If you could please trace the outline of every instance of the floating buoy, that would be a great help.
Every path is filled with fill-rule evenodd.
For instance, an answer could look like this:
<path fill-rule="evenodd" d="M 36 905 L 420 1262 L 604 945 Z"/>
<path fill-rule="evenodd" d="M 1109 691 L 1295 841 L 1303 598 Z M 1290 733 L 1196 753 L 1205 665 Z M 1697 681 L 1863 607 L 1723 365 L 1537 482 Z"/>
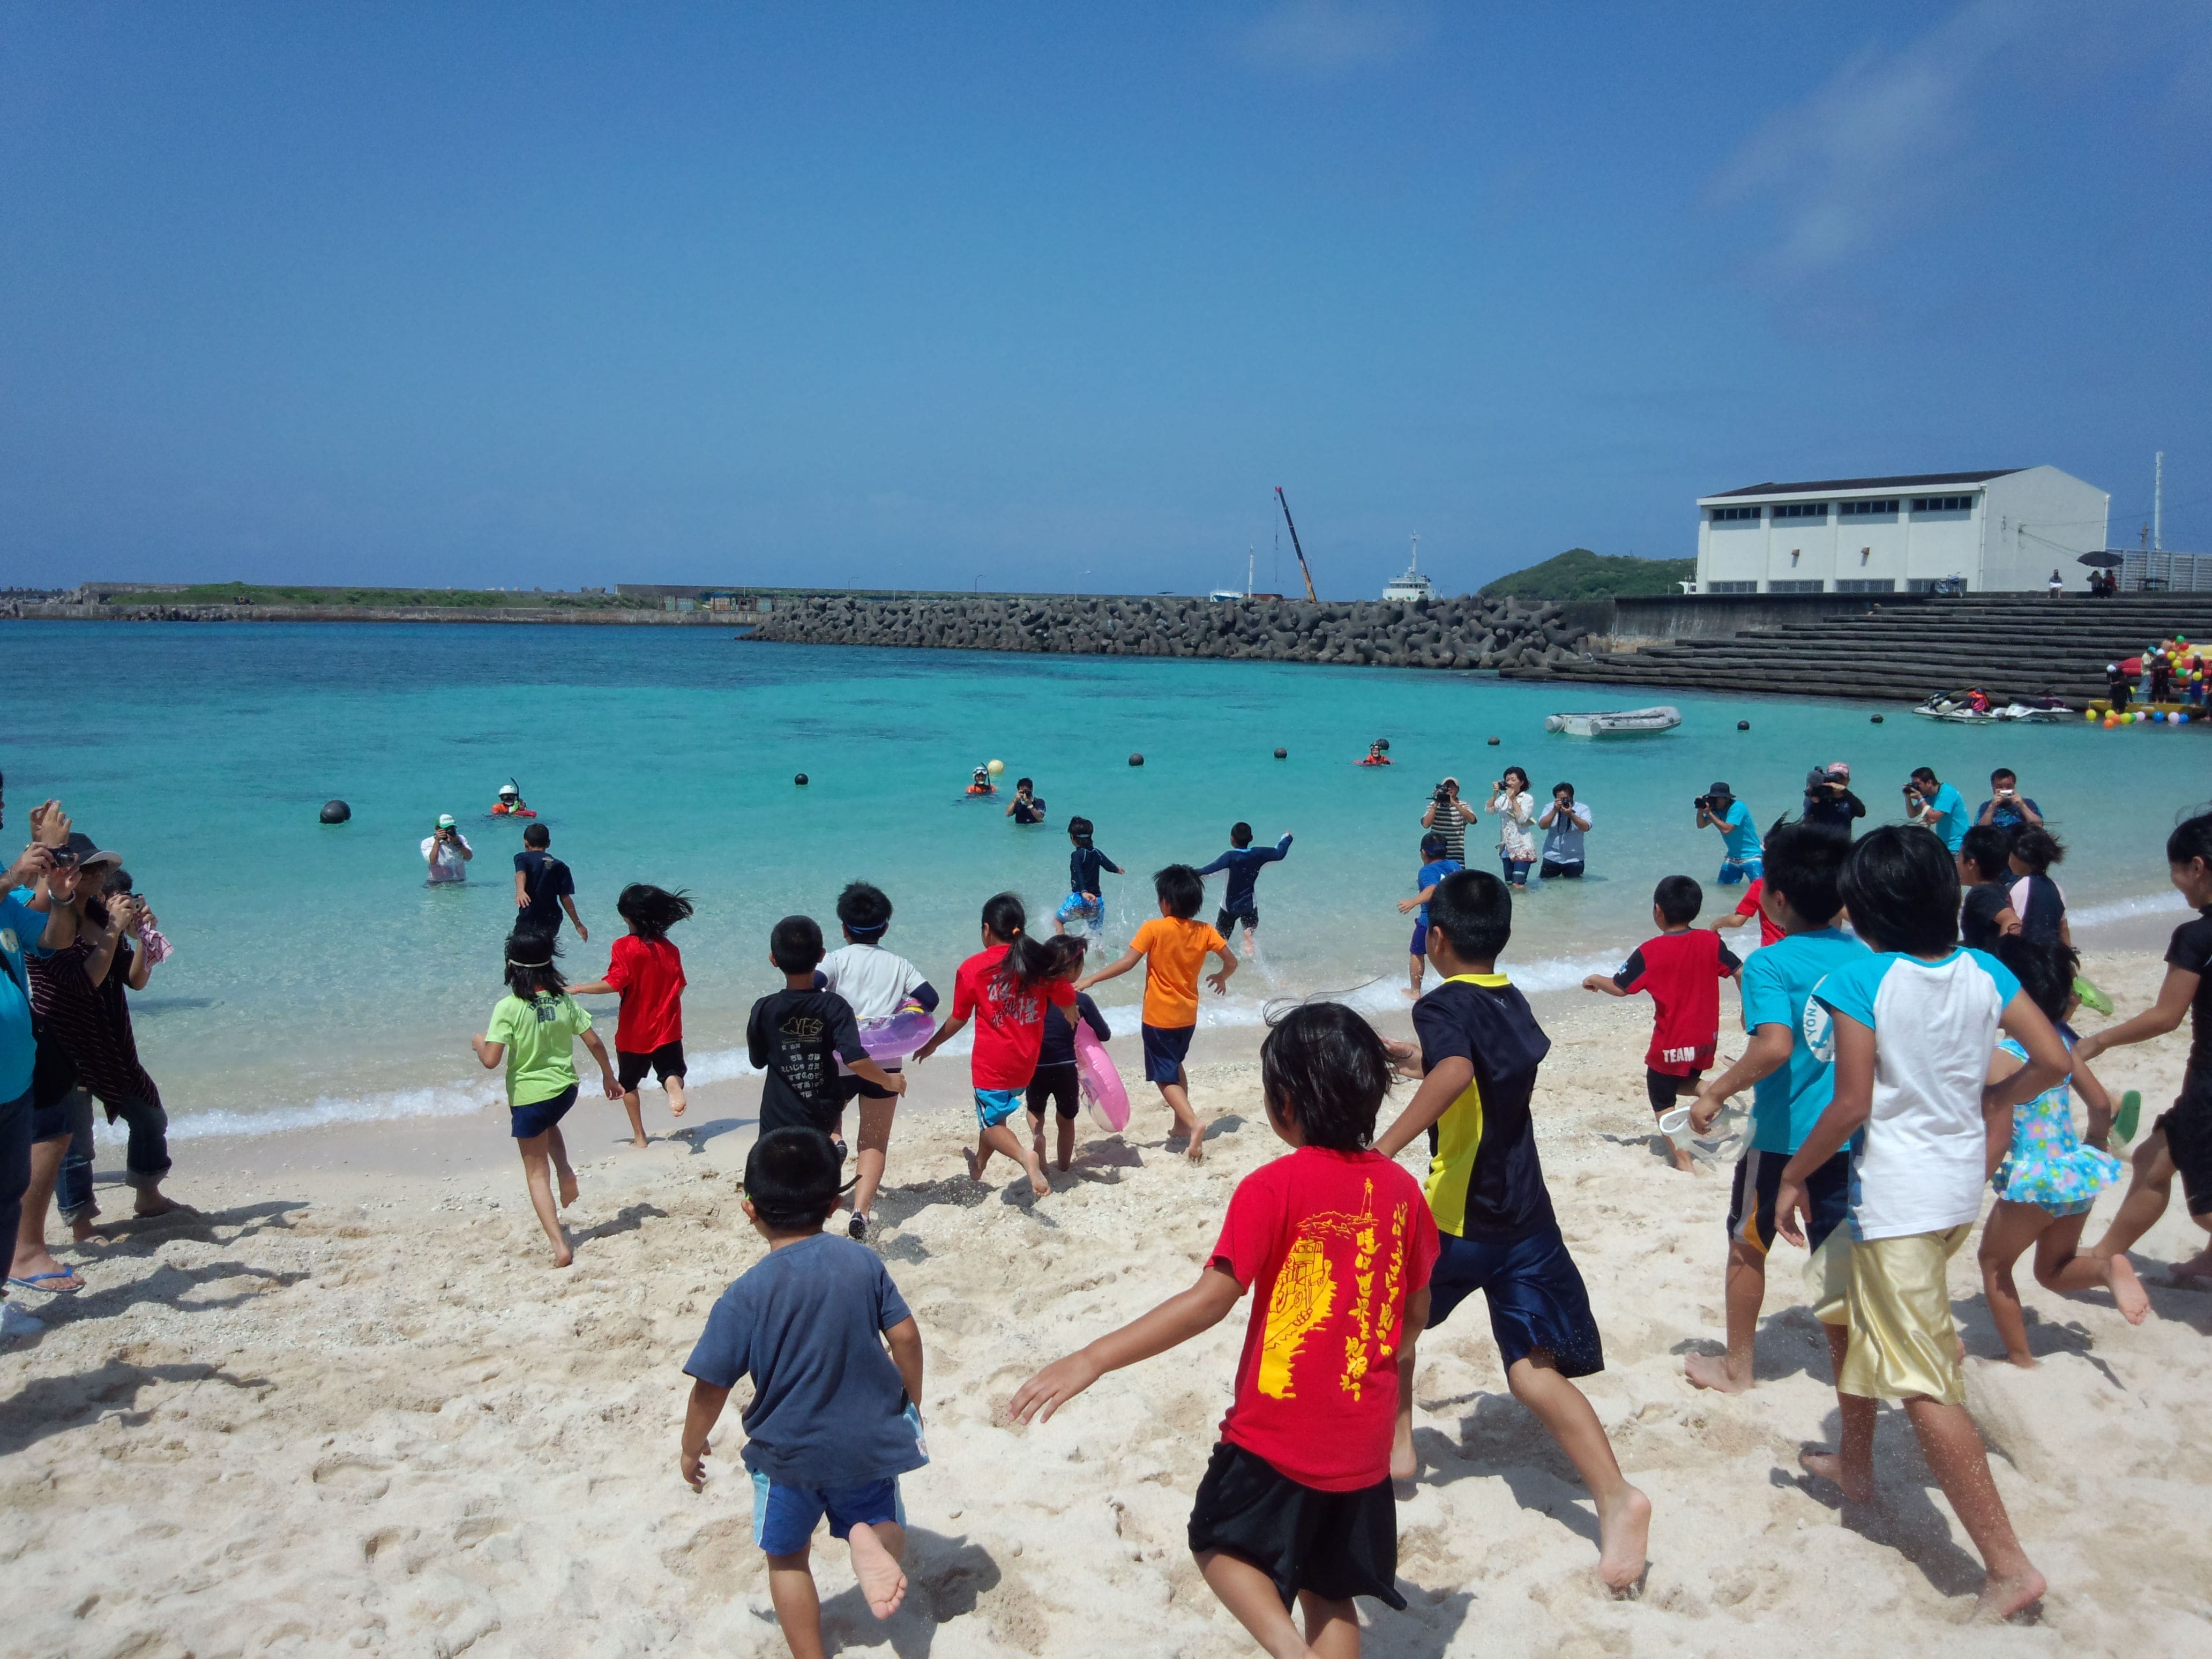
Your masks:
<path fill-rule="evenodd" d="M 1737 728 L 1740 732 L 1750 730 L 1750 722 L 1747 720 L 1740 720 L 1737 724 Z"/>
<path fill-rule="evenodd" d="M 1883 724 L 1885 720 L 1884 714 L 1877 714 L 1870 716 L 1870 723 L 1876 724 Z"/>
<path fill-rule="evenodd" d="M 1144 763 L 1144 757 L 1141 752 L 1133 752 L 1128 757 L 1128 765 L 1133 768 L 1142 767 Z"/>
<path fill-rule="evenodd" d="M 337 824 L 348 822 L 351 816 L 349 805 L 342 799 L 331 799 L 325 804 L 320 810 L 319 819 L 324 824 Z"/>
<path fill-rule="evenodd" d="M 808 775 L 803 772 L 795 775 L 793 781 L 796 786 L 804 787 L 807 786 L 809 781 Z"/>
<path fill-rule="evenodd" d="M 1287 751 L 1285 748 L 1278 746 L 1273 752 L 1274 757 L 1279 760 L 1287 758 Z"/>
<path fill-rule="evenodd" d="M 1498 737 L 1492 735 L 1486 739 L 1487 746 L 1499 746 L 1501 740 Z"/>
<path fill-rule="evenodd" d="M 1005 763 L 1001 759 L 994 758 L 988 763 L 987 769 L 989 774 L 994 776 L 1003 774 L 1005 770 Z"/>

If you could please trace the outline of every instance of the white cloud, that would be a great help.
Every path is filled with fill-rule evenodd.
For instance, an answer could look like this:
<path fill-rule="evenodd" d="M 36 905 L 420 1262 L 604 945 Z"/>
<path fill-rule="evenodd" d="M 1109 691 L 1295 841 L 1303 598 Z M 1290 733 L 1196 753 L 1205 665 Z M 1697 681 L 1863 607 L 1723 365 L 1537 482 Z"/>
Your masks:
<path fill-rule="evenodd" d="M 1401 0 L 1279 0 L 1266 15 L 1245 31 L 1241 44 L 1245 56 L 1262 67 L 1312 76 L 1330 76 L 1395 62 L 1419 44 L 1430 33 L 1426 10 Z"/>

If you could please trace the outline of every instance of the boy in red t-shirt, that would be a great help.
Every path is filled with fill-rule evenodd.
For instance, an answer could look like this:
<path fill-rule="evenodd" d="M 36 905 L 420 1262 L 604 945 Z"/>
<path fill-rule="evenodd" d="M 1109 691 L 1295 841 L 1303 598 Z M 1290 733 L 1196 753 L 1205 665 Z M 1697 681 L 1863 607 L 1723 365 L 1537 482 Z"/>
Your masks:
<path fill-rule="evenodd" d="M 1662 1115 L 1676 1107 L 1680 1095 L 1694 1095 L 1705 1069 L 1712 1063 L 1718 1036 L 1719 981 L 1734 977 L 1741 964 L 1714 931 L 1692 927 L 1702 907 L 1702 889 L 1693 878 L 1678 875 L 1662 878 L 1654 892 L 1654 920 L 1662 932 L 1638 947 L 1614 975 L 1593 975 L 1584 979 L 1583 988 L 1621 998 L 1648 991 L 1655 1005 L 1653 1037 L 1646 1056 L 1646 1094 L 1654 1113 Z M 1694 1168 L 1690 1152 L 1669 1141 L 1674 1167 L 1687 1173 Z"/>
<path fill-rule="evenodd" d="M 1263 1092 L 1271 1128 L 1295 1151 L 1248 1175 L 1233 1194 L 1219 1237 L 1196 1284 L 1128 1325 L 1047 1366 L 1019 1388 L 1009 1408 L 1015 1422 L 1042 1421 L 1103 1376 L 1187 1342 L 1222 1321 L 1249 1287 L 1255 1292 L 1231 1404 L 1197 1494 L 1188 1534 L 1197 1566 L 1219 1600 L 1271 1655 L 1310 1650 L 1344 1659 L 1360 1651 L 1356 1595 L 1397 1607 L 1395 1509 L 1389 1464 L 1401 1389 L 1400 1358 L 1425 1324 L 1438 1232 L 1419 1183 L 1397 1164 L 1370 1149 L 1379 1107 L 1392 1081 L 1389 1051 L 1359 1015 L 1335 1003 L 1296 1008 L 1270 1032 L 1261 1049 Z M 1289 1610 L 1295 1602 L 1304 1613 L 1304 1646 Z"/>
<path fill-rule="evenodd" d="M 1037 1152 L 1007 1125 L 1025 1103 L 1027 1087 L 1036 1069 L 1048 1006 L 1073 1008 L 1077 992 L 1067 980 L 1054 976 L 1057 958 L 1040 942 L 1027 937 L 1025 909 L 1017 895 L 1005 891 L 987 901 L 981 916 L 981 951 L 965 960 L 957 970 L 951 1015 L 912 1057 L 920 1065 L 975 1018 L 977 1022 L 971 1054 L 971 1079 L 979 1127 L 977 1148 L 964 1154 L 971 1178 L 980 1182 L 993 1152 L 1004 1152 L 1023 1166 L 1036 1197 L 1048 1196 L 1051 1189 Z"/>
<path fill-rule="evenodd" d="M 1714 921 L 1710 927 L 1716 932 L 1740 927 L 1756 915 L 1759 923 L 1759 943 L 1762 949 L 1772 945 L 1786 935 L 1784 930 L 1777 925 L 1763 908 L 1764 878 L 1762 875 L 1750 883 L 1732 913 Z"/>
<path fill-rule="evenodd" d="M 665 1091 L 672 1117 L 682 1118 L 687 1108 L 680 996 L 686 984 L 679 951 L 665 937 L 670 927 L 692 916 L 693 906 L 685 895 L 645 884 L 631 884 L 622 891 L 617 908 L 629 926 L 629 933 L 613 944 L 608 969 L 601 980 L 569 988 L 571 996 L 617 994 L 621 997 L 616 1042 L 619 1082 L 637 1149 L 649 1145 L 642 1122 L 639 1088 L 648 1069 L 656 1075 Z"/>

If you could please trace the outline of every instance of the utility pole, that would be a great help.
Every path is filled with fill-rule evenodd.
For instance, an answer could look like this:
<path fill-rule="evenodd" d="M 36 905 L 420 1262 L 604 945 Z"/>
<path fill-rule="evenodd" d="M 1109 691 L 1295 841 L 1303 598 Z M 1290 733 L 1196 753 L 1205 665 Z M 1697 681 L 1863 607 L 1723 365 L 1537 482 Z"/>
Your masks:
<path fill-rule="evenodd" d="M 2152 547 L 2154 550 L 2162 550 L 2162 496 L 2163 452 L 2156 452 L 2154 458 L 2154 510 L 2152 522 Z"/>

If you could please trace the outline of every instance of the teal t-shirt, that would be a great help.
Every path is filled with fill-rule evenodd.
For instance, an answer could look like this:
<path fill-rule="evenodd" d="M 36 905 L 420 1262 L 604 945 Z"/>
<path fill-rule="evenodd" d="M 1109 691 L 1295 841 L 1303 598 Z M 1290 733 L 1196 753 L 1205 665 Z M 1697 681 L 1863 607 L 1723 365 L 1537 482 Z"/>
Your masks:
<path fill-rule="evenodd" d="M 1760 857 L 1762 851 L 1761 839 L 1753 822 L 1749 810 L 1741 800 L 1732 801 L 1723 822 L 1727 861 L 1734 863 L 1742 863 Z"/>
<path fill-rule="evenodd" d="M 1942 815 L 1939 822 L 1929 824 L 1942 838 L 1948 848 L 1955 855 L 1959 851 L 1969 823 L 1966 804 L 1960 793 L 1952 784 L 1943 783 L 1926 803 L 1927 813 Z"/>
<path fill-rule="evenodd" d="M 1835 929 L 1788 934 L 1745 959 L 1741 978 L 1744 1023 L 1747 1032 L 1765 1024 L 1785 1024 L 1792 1032 L 1792 1051 L 1787 1063 L 1756 1084 L 1748 1144 L 1753 1150 L 1794 1155 L 1832 1100 L 1833 1085 L 1832 1022 L 1826 1007 L 1812 998 L 1813 990 L 1832 973 L 1869 954 L 1863 943 Z"/>
<path fill-rule="evenodd" d="M 574 1039 L 591 1028 L 592 1017 L 565 993 L 557 997 L 540 996 L 527 1003 L 512 994 L 503 997 L 494 1008 L 486 1037 L 506 1046 L 506 1079 L 509 1104 L 518 1107 L 554 1099 L 579 1082 L 571 1055 Z"/>

